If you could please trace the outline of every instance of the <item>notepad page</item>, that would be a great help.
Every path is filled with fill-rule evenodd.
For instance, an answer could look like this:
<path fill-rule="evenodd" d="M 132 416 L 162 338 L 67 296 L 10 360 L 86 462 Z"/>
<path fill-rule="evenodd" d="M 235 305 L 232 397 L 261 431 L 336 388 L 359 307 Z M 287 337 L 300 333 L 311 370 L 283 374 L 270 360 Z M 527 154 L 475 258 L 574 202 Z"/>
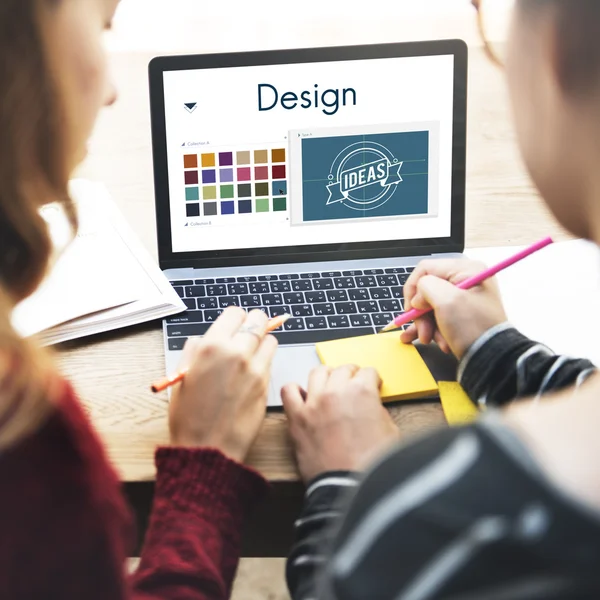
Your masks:
<path fill-rule="evenodd" d="M 355 364 L 362 368 L 369 367 L 375 368 L 382 379 L 381 397 L 384 402 L 432 397 L 437 394 L 437 385 L 430 371 L 415 347 L 411 344 L 402 344 L 398 331 L 393 333 L 366 336 L 320 343 L 316 345 L 317 353 L 323 364 L 334 367 L 350 364 Z"/>

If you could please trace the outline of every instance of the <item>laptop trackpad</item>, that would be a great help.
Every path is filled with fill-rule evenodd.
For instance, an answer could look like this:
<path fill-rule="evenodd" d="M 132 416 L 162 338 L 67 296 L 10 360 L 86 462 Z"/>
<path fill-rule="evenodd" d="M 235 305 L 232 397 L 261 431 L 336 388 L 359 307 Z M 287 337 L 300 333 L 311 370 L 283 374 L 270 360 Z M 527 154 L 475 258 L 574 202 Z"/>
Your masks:
<path fill-rule="evenodd" d="M 274 359 L 269 393 L 268 406 L 282 406 L 280 391 L 282 387 L 289 383 L 298 383 L 301 387 L 306 388 L 308 379 L 308 375 L 312 369 L 320 364 L 314 345 L 307 345 L 303 346 L 287 346 L 279 348 Z"/>

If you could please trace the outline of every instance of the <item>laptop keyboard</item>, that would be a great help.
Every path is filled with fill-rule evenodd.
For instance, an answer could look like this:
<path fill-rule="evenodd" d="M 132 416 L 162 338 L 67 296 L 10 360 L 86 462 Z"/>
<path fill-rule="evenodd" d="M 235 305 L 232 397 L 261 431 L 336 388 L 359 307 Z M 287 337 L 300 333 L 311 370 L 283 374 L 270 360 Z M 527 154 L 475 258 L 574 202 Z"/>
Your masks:
<path fill-rule="evenodd" d="M 372 334 L 380 330 L 404 309 L 403 287 L 414 267 L 399 267 L 394 268 L 252 276 L 230 277 L 211 279 L 179 280 L 170 282 L 189 309 L 185 312 L 166 319 L 169 350 L 181 350 L 189 337 L 204 335 L 210 326 L 228 306 L 238 306 L 248 310 L 261 309 L 271 318 L 287 313 L 293 316 L 274 334 L 281 344 L 313 343 L 341 338 Z"/>

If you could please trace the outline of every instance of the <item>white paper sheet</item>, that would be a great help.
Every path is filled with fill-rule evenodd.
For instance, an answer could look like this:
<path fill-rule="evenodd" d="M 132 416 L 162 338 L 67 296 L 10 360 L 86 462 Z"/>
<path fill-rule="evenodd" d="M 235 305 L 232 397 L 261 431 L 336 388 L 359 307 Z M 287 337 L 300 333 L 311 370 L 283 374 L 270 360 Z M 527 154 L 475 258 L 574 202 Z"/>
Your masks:
<path fill-rule="evenodd" d="M 77 237 L 62 253 L 44 282 L 34 294 L 16 307 L 12 316 L 13 327 L 24 337 L 42 333 L 42 341 L 53 343 L 137 323 L 182 311 L 186 308 L 160 270 L 128 226 L 104 187 L 100 184 L 80 180 L 72 182 L 71 192 L 78 208 L 80 226 Z M 43 213 L 49 224 L 56 247 L 64 247 L 68 233 L 62 213 L 51 205 Z"/>
<path fill-rule="evenodd" d="M 500 273 L 498 279 L 509 320 L 528 337 L 548 345 L 556 353 L 589 359 L 600 366 L 600 343 L 596 336 L 600 329 L 600 249 L 594 244 L 581 239 L 567 242 L 555 243 Z M 499 248 L 466 249 L 465 255 L 480 260 L 490 266 L 515 253 L 523 247 L 503 247 Z"/>

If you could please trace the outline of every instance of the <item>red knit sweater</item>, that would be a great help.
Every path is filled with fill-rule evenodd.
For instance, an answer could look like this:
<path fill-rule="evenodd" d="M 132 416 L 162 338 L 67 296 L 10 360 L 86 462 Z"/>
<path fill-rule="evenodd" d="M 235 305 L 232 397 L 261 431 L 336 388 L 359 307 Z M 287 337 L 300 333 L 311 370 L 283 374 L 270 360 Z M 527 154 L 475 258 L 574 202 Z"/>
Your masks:
<path fill-rule="evenodd" d="M 228 599 L 238 562 L 242 525 L 248 509 L 266 490 L 266 481 L 256 473 L 228 459 L 217 450 L 208 449 L 160 448 L 156 454 L 157 477 L 154 507 L 138 571 L 131 578 L 126 575 L 125 560 L 132 538 L 131 519 L 119 489 L 118 479 L 70 386 L 65 385 L 65 391 L 56 411 L 36 434 L 0 455 L 0 598 L 14 600 L 52 599 L 69 600 Z"/>

